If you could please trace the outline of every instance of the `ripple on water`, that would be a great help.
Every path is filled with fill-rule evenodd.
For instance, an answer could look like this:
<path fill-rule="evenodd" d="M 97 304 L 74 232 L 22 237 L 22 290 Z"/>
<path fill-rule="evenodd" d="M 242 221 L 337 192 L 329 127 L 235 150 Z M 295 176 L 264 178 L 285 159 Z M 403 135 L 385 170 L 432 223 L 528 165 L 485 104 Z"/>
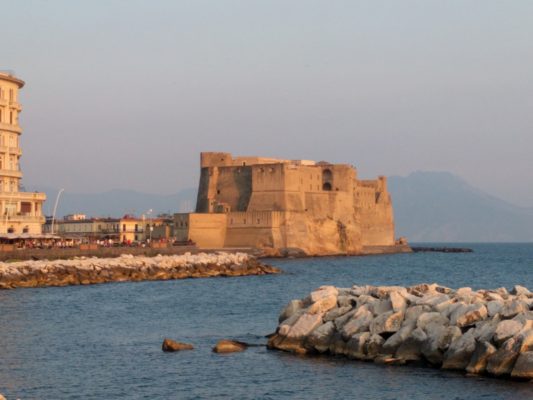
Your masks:
<path fill-rule="evenodd" d="M 306 296 L 312 289 L 324 284 L 346 287 L 355 283 L 382 285 L 390 284 L 409 285 L 422 282 L 436 282 L 452 287 L 471 286 L 475 288 L 521 285 L 533 288 L 533 244 L 494 245 L 473 245 L 475 252 L 454 254 L 426 253 L 382 256 L 325 258 L 270 261 L 287 272 L 280 275 L 111 284 L 77 287 L 23 289 L 0 292 L 0 391 L 9 398 L 36 399 L 48 398 L 59 399 L 172 399 L 234 398 L 293 399 L 353 398 L 362 399 L 532 399 L 532 385 L 482 377 L 466 377 L 462 374 L 409 366 L 395 367 L 328 357 L 301 357 L 254 347 L 242 353 L 222 355 L 212 353 L 211 349 L 218 339 L 233 338 L 255 343 L 264 343 L 264 335 L 276 329 L 278 313 L 288 300 Z M 166 336 L 195 344 L 195 351 L 164 354 L 159 347 Z"/>

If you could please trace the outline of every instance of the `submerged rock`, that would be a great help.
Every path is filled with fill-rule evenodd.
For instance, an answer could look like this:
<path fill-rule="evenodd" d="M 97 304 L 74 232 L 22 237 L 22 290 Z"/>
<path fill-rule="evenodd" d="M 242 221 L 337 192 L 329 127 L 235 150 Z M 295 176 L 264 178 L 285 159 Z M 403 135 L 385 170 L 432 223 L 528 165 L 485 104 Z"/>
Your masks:
<path fill-rule="evenodd" d="M 190 350 L 194 349 L 193 345 L 185 343 L 175 341 L 171 339 L 167 338 L 165 338 L 162 345 L 162 350 L 165 352 L 173 352 L 185 350 Z"/>
<path fill-rule="evenodd" d="M 239 341 L 223 339 L 217 342 L 212 351 L 216 353 L 225 353 L 242 352 L 248 348 L 248 344 Z"/>

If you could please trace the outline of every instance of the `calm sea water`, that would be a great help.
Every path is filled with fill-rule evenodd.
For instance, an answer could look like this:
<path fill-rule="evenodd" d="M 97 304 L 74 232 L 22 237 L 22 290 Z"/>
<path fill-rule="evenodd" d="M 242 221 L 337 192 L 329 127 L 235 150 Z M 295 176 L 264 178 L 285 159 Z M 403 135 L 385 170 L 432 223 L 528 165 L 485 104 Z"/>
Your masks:
<path fill-rule="evenodd" d="M 301 357 L 254 347 L 243 353 L 216 355 L 210 349 L 220 338 L 234 338 L 255 343 L 265 343 L 264 335 L 276 329 L 278 313 L 290 299 L 302 297 L 318 286 L 328 284 L 346 287 L 355 284 L 387 284 L 409 285 L 424 282 L 436 282 L 452 287 L 470 286 L 475 288 L 510 287 L 517 283 L 533 289 L 533 244 L 475 244 L 474 253 L 456 254 L 426 253 L 382 256 L 285 260 L 269 260 L 286 272 L 280 276 L 199 279 L 153 282 L 105 284 L 91 286 L 0 291 L 0 392 L 9 398 L 36 399 L 193 399 L 214 398 L 259 399 L 321 399 L 344 398 L 369 399 L 533 399 L 533 384 L 480 377 L 467 377 L 462 374 L 409 366 L 395 367 L 329 357 Z M 196 350 L 180 353 L 162 353 L 160 346 L 165 336 L 195 344 Z"/>

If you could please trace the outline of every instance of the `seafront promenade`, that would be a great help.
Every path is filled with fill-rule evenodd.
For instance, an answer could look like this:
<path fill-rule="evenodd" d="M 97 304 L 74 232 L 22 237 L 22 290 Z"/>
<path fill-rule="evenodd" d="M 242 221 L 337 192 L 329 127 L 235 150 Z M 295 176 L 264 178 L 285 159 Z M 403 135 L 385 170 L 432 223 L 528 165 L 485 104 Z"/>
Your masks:
<path fill-rule="evenodd" d="M 81 257 L 65 260 L 30 260 L 8 263 L 0 262 L 0 289 L 54 286 L 81 285 L 111 282 L 179 279 L 210 277 L 226 277 L 252 275 L 259 275 L 279 273 L 279 269 L 259 262 L 256 258 L 246 253 L 239 252 L 231 253 L 227 252 L 203 253 L 193 254 L 189 252 L 181 255 L 158 255 L 154 257 L 140 256 L 126 254 L 113 258 Z"/>

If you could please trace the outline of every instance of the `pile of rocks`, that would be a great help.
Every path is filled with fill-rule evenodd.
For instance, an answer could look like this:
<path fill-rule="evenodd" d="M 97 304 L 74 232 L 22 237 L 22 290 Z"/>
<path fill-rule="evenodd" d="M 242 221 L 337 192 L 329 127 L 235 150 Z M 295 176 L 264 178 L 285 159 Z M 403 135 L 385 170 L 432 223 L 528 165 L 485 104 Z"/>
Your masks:
<path fill-rule="evenodd" d="M 445 369 L 463 370 L 469 373 L 483 374 L 533 380 L 533 293 L 521 286 L 516 286 L 509 292 L 504 288 L 474 291 L 467 287 L 455 290 L 435 284 L 422 284 L 406 288 L 395 286 L 355 286 L 351 288 L 321 287 L 302 300 L 293 300 L 282 311 L 276 333 L 269 338 L 268 347 L 298 353 L 325 353 L 381 363 L 400 364 L 411 362 L 420 362 Z"/>
<path fill-rule="evenodd" d="M 160 280 L 222 276 L 261 275 L 265 274 L 280 273 L 279 269 L 261 263 L 255 258 L 245 253 L 239 253 L 217 252 L 218 253 L 206 253 L 163 256 L 150 257 L 127 255 L 123 255 L 117 258 L 94 258 L 79 257 L 69 260 L 45 260 L 4 263 L 0 262 L 0 289 L 23 287 L 59 286 L 125 281 Z"/>

